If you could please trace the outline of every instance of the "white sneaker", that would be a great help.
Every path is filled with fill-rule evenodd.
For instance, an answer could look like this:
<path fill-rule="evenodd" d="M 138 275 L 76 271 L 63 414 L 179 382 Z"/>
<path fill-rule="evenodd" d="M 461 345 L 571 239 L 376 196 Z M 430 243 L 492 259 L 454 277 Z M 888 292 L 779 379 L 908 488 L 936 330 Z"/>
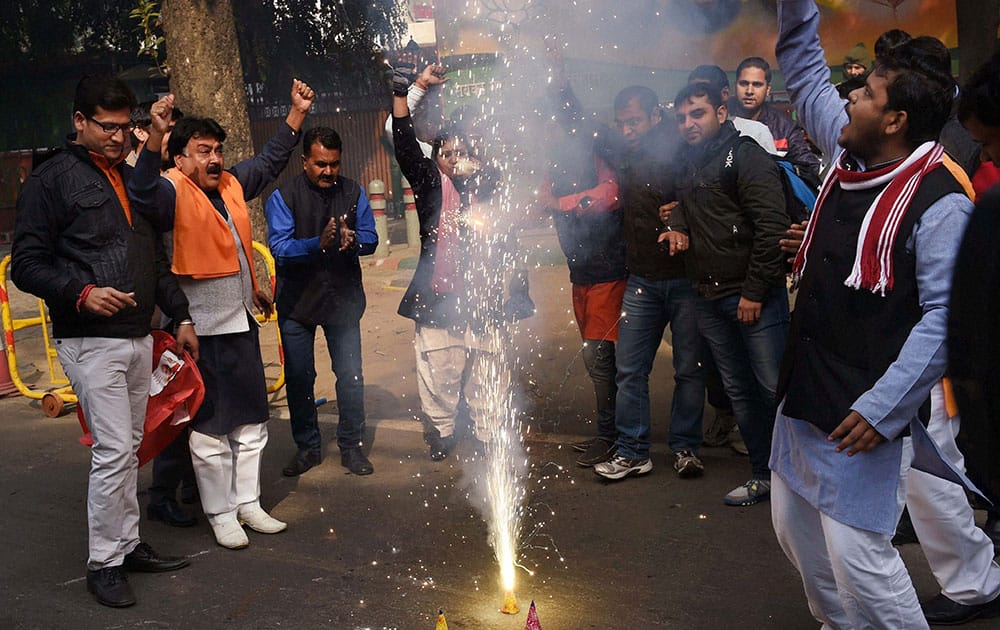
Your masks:
<path fill-rule="evenodd" d="M 246 506 L 241 506 L 238 511 L 238 519 L 240 524 L 245 524 L 258 533 L 273 534 L 284 531 L 287 527 L 287 523 L 283 522 L 272 517 L 258 505 L 250 505 Z"/>
<path fill-rule="evenodd" d="M 630 475 L 641 475 L 649 473 L 652 469 L 652 463 L 648 458 L 644 460 L 630 459 L 623 456 L 616 456 L 609 461 L 600 463 L 594 466 L 595 473 L 606 478 L 616 480 L 624 478 Z"/>
<path fill-rule="evenodd" d="M 249 540 L 245 532 L 236 519 L 227 519 L 217 523 L 210 521 L 216 540 L 219 545 L 229 549 L 239 549 L 246 548 L 249 544 Z"/>

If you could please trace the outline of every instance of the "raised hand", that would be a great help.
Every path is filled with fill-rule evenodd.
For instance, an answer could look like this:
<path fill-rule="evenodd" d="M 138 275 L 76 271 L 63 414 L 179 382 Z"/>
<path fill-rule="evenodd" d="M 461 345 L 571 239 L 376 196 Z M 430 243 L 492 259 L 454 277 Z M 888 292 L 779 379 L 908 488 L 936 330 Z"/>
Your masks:
<path fill-rule="evenodd" d="M 175 98 L 173 94 L 167 94 L 152 105 L 150 110 L 151 122 L 151 132 L 159 133 L 161 137 L 169 131 L 172 120 L 172 114 Z"/>
<path fill-rule="evenodd" d="M 444 76 L 446 71 L 442 65 L 436 64 L 430 64 L 422 71 L 416 82 L 424 86 L 428 87 L 442 84 L 448 81 L 448 77 Z"/>
<path fill-rule="evenodd" d="M 308 113 L 315 97 L 315 93 L 309 85 L 304 82 L 297 79 L 293 79 L 291 94 L 291 101 L 292 107 L 303 114 Z"/>

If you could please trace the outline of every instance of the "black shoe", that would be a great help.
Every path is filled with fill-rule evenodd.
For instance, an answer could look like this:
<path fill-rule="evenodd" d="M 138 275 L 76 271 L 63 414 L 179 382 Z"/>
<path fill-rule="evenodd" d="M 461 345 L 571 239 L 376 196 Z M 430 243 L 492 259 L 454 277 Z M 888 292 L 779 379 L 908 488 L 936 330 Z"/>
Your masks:
<path fill-rule="evenodd" d="M 948 598 L 943 593 L 939 593 L 936 597 L 920 604 L 927 623 L 934 625 L 960 625 L 978 618 L 994 618 L 1000 616 L 1000 596 L 992 601 L 976 605 L 963 605 Z"/>
<path fill-rule="evenodd" d="M 153 573 L 174 571 L 188 566 L 189 562 L 187 558 L 158 555 L 147 543 L 140 542 L 133 551 L 126 555 L 123 564 L 124 569 L 128 571 Z"/>
<path fill-rule="evenodd" d="M 298 476 L 306 472 L 310 469 L 320 464 L 322 460 L 322 455 L 320 451 L 316 450 L 299 450 L 286 467 L 282 468 L 282 474 L 289 477 Z"/>
<path fill-rule="evenodd" d="M 432 461 L 442 461 L 448 456 L 455 444 L 454 436 L 450 436 L 442 438 L 436 435 L 428 435 L 426 438 L 429 445 L 429 456 Z"/>
<path fill-rule="evenodd" d="M 361 476 L 372 474 L 374 470 L 373 466 L 369 460 L 365 457 L 360 448 L 349 448 L 341 451 L 341 465 L 349 469 L 351 473 Z"/>
<path fill-rule="evenodd" d="M 121 566 L 114 566 L 95 570 L 88 570 L 86 581 L 88 591 L 93 594 L 98 602 L 103 605 L 113 607 L 127 607 L 135 604 L 136 600 L 131 588 L 127 581 L 127 577 Z"/>
<path fill-rule="evenodd" d="M 597 438 L 592 438 L 587 440 L 582 441 L 571 444 L 572 450 L 582 453 L 587 451 L 587 450 L 593 443 Z"/>
<path fill-rule="evenodd" d="M 615 443 L 605 438 L 595 438 L 585 452 L 577 458 L 576 463 L 582 467 L 590 467 L 603 462 L 609 461 L 614 455 L 616 451 L 616 447 Z"/>
<path fill-rule="evenodd" d="M 196 525 L 197 519 L 181 509 L 175 501 L 167 500 L 162 503 L 155 504 L 151 503 L 147 506 L 147 519 L 154 521 L 160 521 L 174 527 L 184 528 Z"/>

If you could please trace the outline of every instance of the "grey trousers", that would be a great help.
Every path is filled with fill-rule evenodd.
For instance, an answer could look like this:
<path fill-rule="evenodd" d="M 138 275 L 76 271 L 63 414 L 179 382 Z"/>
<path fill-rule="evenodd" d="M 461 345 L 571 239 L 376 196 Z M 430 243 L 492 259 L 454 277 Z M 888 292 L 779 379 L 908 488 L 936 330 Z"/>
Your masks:
<path fill-rule="evenodd" d="M 94 337 L 56 339 L 55 343 L 58 357 L 74 389 L 93 437 L 92 457 L 88 488 L 89 570 L 121 565 L 126 554 L 132 551 L 139 542 L 139 509 L 137 497 L 138 462 L 136 454 L 142 439 L 152 371 L 152 336 L 125 339 Z"/>

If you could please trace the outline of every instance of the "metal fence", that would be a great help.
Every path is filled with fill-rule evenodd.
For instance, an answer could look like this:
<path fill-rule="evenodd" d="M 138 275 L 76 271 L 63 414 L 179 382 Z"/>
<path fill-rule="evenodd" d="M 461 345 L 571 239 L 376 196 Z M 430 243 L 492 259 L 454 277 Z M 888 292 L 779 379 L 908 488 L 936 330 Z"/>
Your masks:
<path fill-rule="evenodd" d="M 337 131 L 343 142 L 341 174 L 360 183 L 367 188 L 368 182 L 377 178 L 385 182 L 387 190 L 392 188 L 391 158 L 383 139 L 385 122 L 390 112 L 383 110 L 378 111 L 310 113 L 305 125 L 306 129 L 317 126 L 329 126 Z M 278 130 L 284 119 L 284 114 L 275 118 L 251 120 L 251 130 L 255 151 L 259 152 L 270 137 Z M 261 198 L 266 200 L 274 186 L 278 187 L 302 171 L 302 165 L 297 151 L 275 183 Z"/>

